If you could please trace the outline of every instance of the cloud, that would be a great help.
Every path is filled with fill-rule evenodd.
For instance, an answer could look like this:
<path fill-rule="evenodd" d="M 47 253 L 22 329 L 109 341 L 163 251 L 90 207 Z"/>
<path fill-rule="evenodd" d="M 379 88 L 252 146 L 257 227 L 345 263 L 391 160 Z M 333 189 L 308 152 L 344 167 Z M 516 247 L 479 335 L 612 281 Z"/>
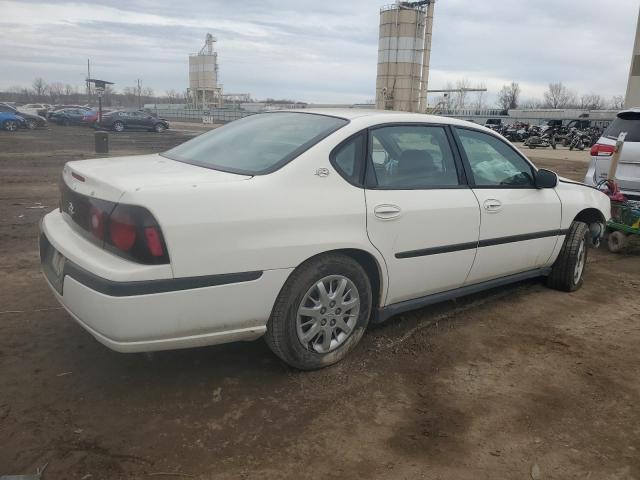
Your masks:
<path fill-rule="evenodd" d="M 284 97 L 317 102 L 361 102 L 374 97 L 378 31 L 378 7 L 386 2 L 329 0 L 318 2 L 295 0 L 245 0 L 238 2 L 203 0 L 160 1 L 144 0 L 60 1 L 0 0 L 1 89 L 16 84 L 29 85 L 35 77 L 81 85 L 85 75 L 87 58 L 91 58 L 95 75 L 115 81 L 118 88 L 135 84 L 137 78 L 160 93 L 169 89 L 184 90 L 188 80 L 188 54 L 199 50 L 207 31 L 217 36 L 221 79 L 226 92 L 248 92 L 257 97 Z M 524 98 L 540 97 L 550 81 L 561 81 L 580 93 L 596 92 L 608 97 L 625 91 L 638 10 L 639 0 L 617 0 L 613 9 L 596 0 L 440 0 L 436 3 L 430 85 L 434 89 L 463 78 L 474 84 L 485 83 L 490 90 L 489 101 L 505 82 L 520 81 Z"/>

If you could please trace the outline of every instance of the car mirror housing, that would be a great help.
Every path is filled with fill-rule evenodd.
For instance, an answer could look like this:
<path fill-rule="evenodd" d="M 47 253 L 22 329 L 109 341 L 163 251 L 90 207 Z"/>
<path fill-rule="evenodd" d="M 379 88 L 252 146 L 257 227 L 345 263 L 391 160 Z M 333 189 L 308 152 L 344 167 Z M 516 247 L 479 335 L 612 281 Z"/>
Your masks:
<path fill-rule="evenodd" d="M 535 184 L 537 188 L 555 188 L 558 183 L 558 177 L 556 173 L 545 169 L 541 169 L 536 172 L 535 179 Z"/>

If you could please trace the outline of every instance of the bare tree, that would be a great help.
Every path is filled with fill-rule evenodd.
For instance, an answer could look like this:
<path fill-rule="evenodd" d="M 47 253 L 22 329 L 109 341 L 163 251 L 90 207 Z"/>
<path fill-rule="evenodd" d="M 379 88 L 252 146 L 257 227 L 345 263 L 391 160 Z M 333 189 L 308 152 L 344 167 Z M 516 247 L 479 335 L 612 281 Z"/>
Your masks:
<path fill-rule="evenodd" d="M 60 100 L 64 94 L 65 86 L 60 82 L 54 82 L 48 85 L 48 93 L 51 99 L 51 103 L 55 103 Z"/>
<path fill-rule="evenodd" d="M 576 103 L 576 95 L 560 82 L 556 83 L 550 83 L 549 86 L 548 91 L 544 93 L 545 105 L 546 107 L 556 109 L 568 107 Z"/>
<path fill-rule="evenodd" d="M 516 109 L 519 103 L 520 89 L 518 82 L 511 82 L 510 86 L 505 84 L 498 94 L 498 104 L 503 110 Z"/>
<path fill-rule="evenodd" d="M 44 96 L 46 93 L 47 89 L 47 85 L 44 79 L 40 77 L 38 77 L 33 81 L 32 86 L 34 94 L 37 98 L 40 101 L 40 97 Z"/>
<path fill-rule="evenodd" d="M 177 100 L 178 96 L 179 95 L 177 91 L 173 89 L 165 91 L 165 94 L 170 104 L 174 103 L 175 100 Z"/>
<path fill-rule="evenodd" d="M 460 109 L 465 109 L 466 107 L 468 92 L 465 90 L 471 87 L 467 79 L 461 79 L 456 82 L 456 88 L 457 90 L 454 95 L 454 102 L 455 108 Z"/>
<path fill-rule="evenodd" d="M 601 95 L 593 94 L 585 94 L 580 97 L 579 105 L 581 109 L 594 110 L 599 110 L 604 108 L 604 100 Z"/>
<path fill-rule="evenodd" d="M 608 105 L 609 108 L 615 110 L 620 110 L 624 108 L 625 100 L 623 96 L 621 95 L 617 95 L 612 97 Z"/>
<path fill-rule="evenodd" d="M 486 107 L 485 96 L 486 92 L 482 91 L 478 91 L 480 92 L 476 92 L 476 98 L 474 103 L 473 101 L 473 107 L 477 110 L 482 110 Z M 482 90 L 486 89 L 486 83 L 482 82 L 477 85 L 476 89 Z"/>

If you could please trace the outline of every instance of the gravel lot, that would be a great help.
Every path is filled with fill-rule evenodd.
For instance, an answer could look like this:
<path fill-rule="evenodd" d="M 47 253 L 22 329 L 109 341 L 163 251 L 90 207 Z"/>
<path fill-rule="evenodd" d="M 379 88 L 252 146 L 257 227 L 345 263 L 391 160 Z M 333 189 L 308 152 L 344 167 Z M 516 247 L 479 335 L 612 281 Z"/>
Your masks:
<path fill-rule="evenodd" d="M 640 258 L 637 250 L 614 256 L 603 250 L 591 251 L 584 288 L 572 295 L 547 289 L 541 281 L 532 281 L 399 316 L 368 332 L 358 349 L 339 365 L 319 372 L 301 373 L 287 368 L 269 352 L 263 341 L 153 354 L 119 354 L 105 349 L 59 308 L 40 275 L 37 248 L 37 221 L 57 205 L 57 183 L 64 161 L 93 157 L 93 135 L 89 129 L 51 126 L 43 131 L 0 132 L 0 450 L 0 474 L 27 474 L 48 463 L 44 479 L 233 478 L 251 479 L 348 478 L 409 479 L 640 479 Z M 201 130 L 195 125 L 159 134 L 130 132 L 111 136 L 112 155 L 158 152 L 179 143 Z M 588 152 L 562 151 L 525 150 L 536 163 L 579 181 L 586 171 Z"/>

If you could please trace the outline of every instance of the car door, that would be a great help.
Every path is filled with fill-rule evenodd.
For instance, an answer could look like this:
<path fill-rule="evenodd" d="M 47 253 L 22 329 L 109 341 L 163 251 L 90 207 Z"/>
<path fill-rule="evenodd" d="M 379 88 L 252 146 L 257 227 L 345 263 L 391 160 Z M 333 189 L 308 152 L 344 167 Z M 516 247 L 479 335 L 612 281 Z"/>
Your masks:
<path fill-rule="evenodd" d="M 382 254 L 386 260 L 389 282 L 386 304 L 392 304 L 460 287 L 466 279 L 474 259 L 479 235 L 480 209 L 476 198 L 466 183 L 460 160 L 452 146 L 453 140 L 448 126 L 420 124 L 394 124 L 369 129 L 366 175 L 367 230 L 371 242 Z"/>
<path fill-rule="evenodd" d="M 481 212 L 480 236 L 477 254 L 466 284 L 471 284 L 539 268 L 547 263 L 559 239 L 561 222 L 561 202 L 554 189 L 538 189 L 535 185 L 535 169 L 516 149 L 498 136 L 472 129 L 455 128 L 456 135 L 473 192 L 477 198 Z"/>

